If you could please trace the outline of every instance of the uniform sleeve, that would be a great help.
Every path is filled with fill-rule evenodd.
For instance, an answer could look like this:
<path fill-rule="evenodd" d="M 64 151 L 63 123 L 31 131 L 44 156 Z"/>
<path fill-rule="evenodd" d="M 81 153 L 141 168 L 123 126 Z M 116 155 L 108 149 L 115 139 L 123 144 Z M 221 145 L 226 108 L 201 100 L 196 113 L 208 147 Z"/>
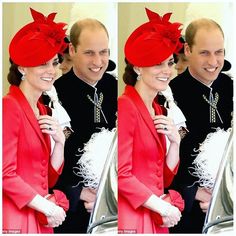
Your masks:
<path fill-rule="evenodd" d="M 132 206 L 135 209 L 142 205 L 152 194 L 152 191 L 148 188 L 135 177 L 132 173 L 132 164 L 133 160 L 132 159 L 133 147 L 135 128 L 137 120 L 137 115 L 136 110 L 132 102 L 125 98 L 119 98 L 118 101 L 118 162 L 118 187 L 119 195 L 127 199 L 127 200 Z"/>
<path fill-rule="evenodd" d="M 14 100 L 9 98 L 3 98 L 3 146 L 2 179 L 3 193 L 14 202 L 19 209 L 23 208 L 26 205 L 34 198 L 37 192 L 19 176 L 17 174 L 17 152 L 19 132 L 21 126 L 20 113 L 19 108 Z"/>

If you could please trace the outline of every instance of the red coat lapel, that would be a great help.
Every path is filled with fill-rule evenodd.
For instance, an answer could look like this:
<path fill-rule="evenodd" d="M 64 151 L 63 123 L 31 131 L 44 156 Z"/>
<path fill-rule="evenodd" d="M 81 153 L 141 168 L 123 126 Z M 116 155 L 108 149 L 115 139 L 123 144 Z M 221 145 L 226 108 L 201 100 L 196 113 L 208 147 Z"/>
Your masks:
<path fill-rule="evenodd" d="M 163 145 L 161 142 L 160 137 L 157 132 L 155 128 L 154 123 L 143 101 L 140 96 L 137 92 L 133 86 L 126 86 L 124 94 L 129 97 L 130 97 L 134 104 L 137 108 L 146 124 L 149 129 L 153 135 L 158 144 L 163 150 L 164 154 L 165 152 L 163 146 Z M 155 109 L 156 111 L 156 106 Z"/>
<path fill-rule="evenodd" d="M 21 91 L 17 86 L 11 86 L 10 89 L 10 93 L 17 101 L 21 107 L 23 112 L 24 112 L 29 122 L 32 126 L 36 133 L 37 134 L 46 150 L 50 153 L 50 139 L 49 135 L 43 134 L 40 129 L 39 126 L 38 122 L 33 112 L 33 111 L 25 97 Z M 37 104 L 41 114 L 45 115 L 46 113 L 46 109 L 43 105 L 38 102 L 38 104 Z"/>

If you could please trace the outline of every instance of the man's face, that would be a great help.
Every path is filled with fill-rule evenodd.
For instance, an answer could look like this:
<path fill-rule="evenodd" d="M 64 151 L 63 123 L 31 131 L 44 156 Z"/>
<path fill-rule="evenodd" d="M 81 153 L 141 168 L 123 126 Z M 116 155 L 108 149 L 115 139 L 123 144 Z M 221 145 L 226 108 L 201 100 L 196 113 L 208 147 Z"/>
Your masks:
<path fill-rule="evenodd" d="M 186 43 L 185 48 L 185 54 L 187 57 L 189 65 L 189 70 L 191 74 L 194 78 L 207 85 L 211 84 L 218 76 L 223 66 L 224 62 L 224 39 L 222 34 L 219 29 L 206 29 L 202 28 L 197 31 L 194 39 L 194 43 L 191 49 Z"/>
<path fill-rule="evenodd" d="M 79 43 L 75 49 L 71 44 L 70 47 L 70 54 L 72 58 L 73 62 L 73 66 L 75 74 L 82 80 L 92 85 L 101 79 L 108 66 L 109 58 L 108 37 L 104 29 L 97 28 L 92 30 L 90 29 L 83 29 L 80 36 Z"/>

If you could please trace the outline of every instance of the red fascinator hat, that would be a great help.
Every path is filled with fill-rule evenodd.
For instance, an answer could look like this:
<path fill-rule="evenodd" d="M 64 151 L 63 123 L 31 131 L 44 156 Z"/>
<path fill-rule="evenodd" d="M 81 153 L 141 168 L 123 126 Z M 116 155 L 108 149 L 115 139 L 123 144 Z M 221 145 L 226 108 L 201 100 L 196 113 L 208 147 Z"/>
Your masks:
<path fill-rule="evenodd" d="M 54 20 L 56 13 L 51 13 L 46 17 L 41 13 L 34 10 L 30 7 L 31 14 L 34 21 L 26 25 L 18 31 L 12 40 L 9 46 L 9 52 L 11 60 L 16 64 L 22 66 L 30 67 L 37 66 L 46 62 L 52 58 L 57 54 L 62 54 L 65 49 L 67 45 L 64 39 L 66 36 L 64 27 L 67 25 L 64 23 L 55 23 Z"/>
<path fill-rule="evenodd" d="M 162 17 L 156 13 L 149 10 L 150 9 L 145 8 L 149 21 L 145 23 L 140 26 L 131 34 L 126 42 L 124 50 L 125 56 L 129 63 L 135 66 L 146 67 L 155 65 L 159 64 L 170 56 L 171 54 L 176 53 L 181 49 L 182 43 L 178 40 L 181 36 L 181 29 L 179 29 L 182 24 L 178 23 L 173 23 L 169 22 L 170 17 L 172 13 L 167 13 Z"/>

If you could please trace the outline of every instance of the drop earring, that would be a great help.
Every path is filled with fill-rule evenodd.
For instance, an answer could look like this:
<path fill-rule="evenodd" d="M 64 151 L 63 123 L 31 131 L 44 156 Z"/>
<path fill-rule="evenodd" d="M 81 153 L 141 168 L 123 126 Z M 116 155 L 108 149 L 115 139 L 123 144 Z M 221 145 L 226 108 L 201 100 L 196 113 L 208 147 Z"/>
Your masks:
<path fill-rule="evenodd" d="M 22 79 L 22 81 L 25 80 L 25 73 L 22 73 L 21 81 Z"/>
<path fill-rule="evenodd" d="M 136 79 L 139 81 L 141 78 L 141 77 L 140 73 L 137 73 L 138 75 Z"/>
<path fill-rule="evenodd" d="M 141 78 L 141 74 L 139 69 L 134 67 L 133 69 L 134 71 L 137 75 L 136 79 L 138 82 Z"/>

